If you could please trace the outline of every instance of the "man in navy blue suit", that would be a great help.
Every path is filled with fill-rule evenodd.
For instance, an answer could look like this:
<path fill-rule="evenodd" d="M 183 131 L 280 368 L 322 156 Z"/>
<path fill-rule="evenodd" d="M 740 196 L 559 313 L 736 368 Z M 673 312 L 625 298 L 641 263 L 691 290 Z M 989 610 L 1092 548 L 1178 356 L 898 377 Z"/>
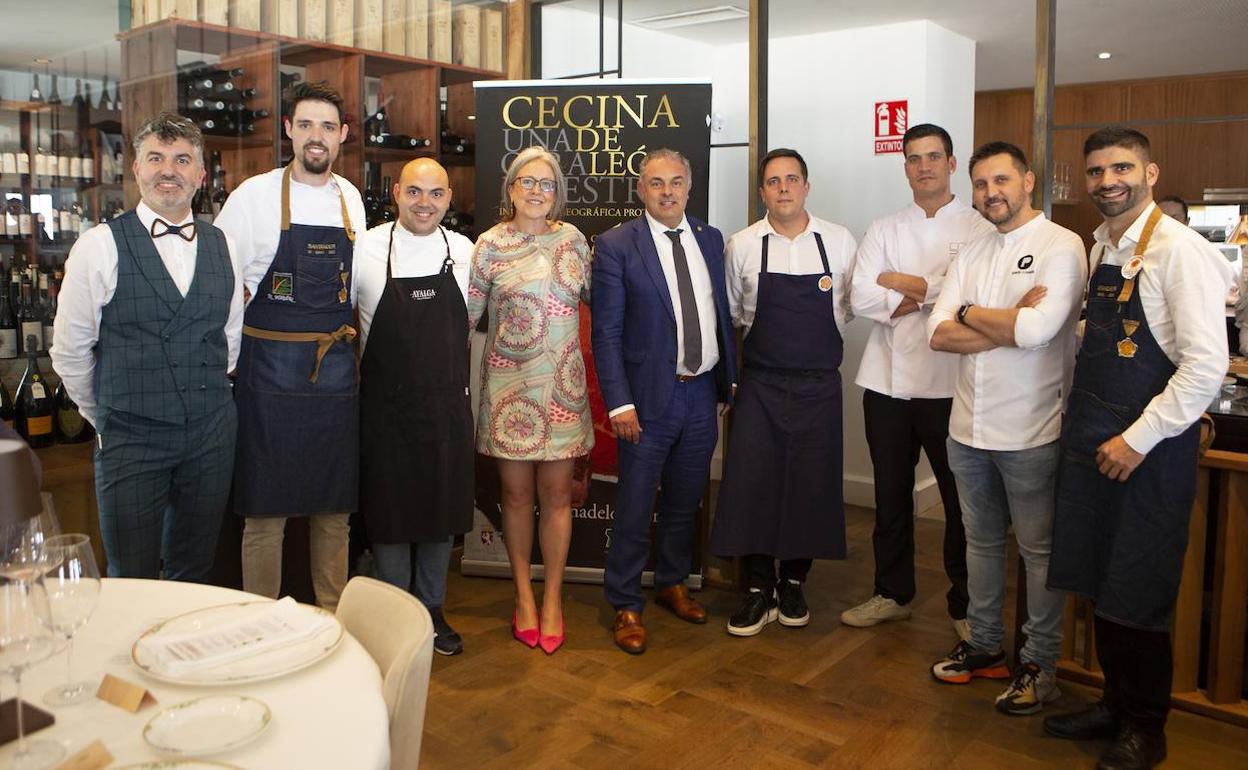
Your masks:
<path fill-rule="evenodd" d="M 688 622 L 705 623 L 706 613 L 691 597 L 683 581 L 690 571 L 696 514 L 718 436 L 716 402 L 730 404 L 735 383 L 735 344 L 726 294 L 722 235 L 718 230 L 685 214 L 691 181 L 689 160 L 674 150 L 660 149 L 649 152 L 641 164 L 638 192 L 646 207 L 646 214 L 598 236 L 593 267 L 592 341 L 599 382 L 619 445 L 619 476 L 613 532 L 605 573 L 605 596 L 616 610 L 614 641 L 624 651 L 635 655 L 645 651 L 646 635 L 641 616 L 644 602 L 640 581 L 649 550 L 649 529 L 656 490 L 660 488 L 655 601 Z"/>

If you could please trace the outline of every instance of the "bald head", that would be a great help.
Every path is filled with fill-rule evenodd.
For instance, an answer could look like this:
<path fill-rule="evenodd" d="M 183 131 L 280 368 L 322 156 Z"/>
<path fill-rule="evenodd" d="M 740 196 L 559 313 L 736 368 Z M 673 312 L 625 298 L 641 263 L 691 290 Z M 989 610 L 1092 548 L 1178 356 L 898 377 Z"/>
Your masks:
<path fill-rule="evenodd" d="M 398 208 L 400 221 L 404 228 L 416 235 L 428 235 L 435 231 L 451 204 L 452 194 L 446 169 L 433 159 L 423 157 L 410 161 L 405 165 L 393 190 L 393 196 Z"/>

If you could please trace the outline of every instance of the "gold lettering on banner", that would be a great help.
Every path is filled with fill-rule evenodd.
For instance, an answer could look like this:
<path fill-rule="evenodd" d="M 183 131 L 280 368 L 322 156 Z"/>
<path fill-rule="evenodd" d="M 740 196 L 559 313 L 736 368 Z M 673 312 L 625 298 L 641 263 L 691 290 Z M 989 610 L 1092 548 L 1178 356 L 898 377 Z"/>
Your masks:
<path fill-rule="evenodd" d="M 540 96 L 537 98 L 538 110 L 538 119 L 536 127 L 540 129 L 549 128 L 555 128 L 559 126 L 554 120 L 556 113 L 556 106 L 559 98 L 552 96 Z M 549 123 L 546 118 L 550 118 Z"/>
<path fill-rule="evenodd" d="M 647 127 L 652 128 L 656 127 L 660 116 L 666 116 L 668 123 L 666 128 L 678 128 L 679 124 L 676 122 L 670 102 L 666 94 L 661 97 L 659 105 L 650 122 Z"/>

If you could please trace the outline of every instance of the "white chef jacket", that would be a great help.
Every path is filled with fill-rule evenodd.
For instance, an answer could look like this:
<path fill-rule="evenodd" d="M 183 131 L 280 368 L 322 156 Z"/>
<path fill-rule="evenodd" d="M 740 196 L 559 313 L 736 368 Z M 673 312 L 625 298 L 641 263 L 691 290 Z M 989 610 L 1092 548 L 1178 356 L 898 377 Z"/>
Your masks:
<path fill-rule="evenodd" d="M 841 331 L 854 316 L 850 307 L 848 280 L 853 268 L 856 245 L 850 232 L 841 226 L 810 216 L 807 227 L 792 241 L 776 231 L 767 217 L 734 234 L 726 244 L 725 265 L 728 302 L 734 324 L 748 333 L 752 325 L 757 305 L 758 280 L 761 269 L 762 245 L 764 236 L 768 236 L 768 269 L 770 273 L 793 275 L 824 274 L 824 268 L 814 235 L 818 233 L 823 240 L 833 281 L 833 308 L 836 324 Z"/>
<path fill-rule="evenodd" d="M 901 211 L 872 222 L 857 251 L 852 281 L 851 302 L 854 314 L 874 320 L 855 381 L 859 386 L 893 398 L 950 398 L 954 393 L 958 355 L 930 349 L 926 327 L 931 310 L 940 292 L 950 263 L 969 242 L 996 229 L 969 205 L 956 197 L 929 217 L 919 205 L 912 203 Z M 891 317 L 905 297 L 901 292 L 880 286 L 876 281 L 882 272 L 898 272 L 924 277 L 928 290 L 919 311 L 897 318 Z"/>
<path fill-rule="evenodd" d="M 239 249 L 239 261 L 244 267 L 244 283 L 251 296 L 256 295 L 257 287 L 268 271 L 275 256 L 281 233 L 281 188 L 284 166 L 244 180 L 229 196 L 214 223 L 233 238 Z M 291 178 L 290 191 L 291 224 L 298 224 L 343 227 L 339 188 L 346 203 L 351 225 L 358 237 L 365 232 L 366 218 L 363 203 L 358 190 L 343 177 L 331 173 L 330 181 L 321 186 L 304 185 Z M 356 303 L 357 287 L 353 279 L 350 294 L 352 305 Z"/>
<path fill-rule="evenodd" d="M 354 253 L 354 280 L 358 293 L 357 301 L 361 339 L 361 354 L 366 346 L 373 317 L 386 288 L 386 264 L 392 224 L 394 228 L 391 275 L 396 278 L 409 278 L 429 276 L 441 272 L 447 255 L 448 244 L 453 265 L 452 272 L 466 304 L 471 260 L 474 246 L 473 242 L 461 234 L 440 227 L 446 236 L 446 242 L 438 231 L 422 236 L 410 232 L 400 223 L 385 222 L 369 230 L 357 240 Z M 470 331 L 465 312 L 464 329 L 466 345 Z"/>
<path fill-rule="evenodd" d="M 1075 330 L 1087 280 L 1086 250 L 1080 237 L 1039 214 L 1026 224 L 1006 234 L 994 232 L 970 242 L 951 264 L 940 295 L 927 322 L 928 341 L 942 321 L 956 322 L 956 313 L 965 302 L 992 309 L 1011 309 L 1035 285 L 1045 285 L 1048 294 L 1037 306 L 1019 311 L 1014 331 L 1017 347 L 1000 347 L 977 353 L 959 355 L 948 435 L 962 444 L 983 450 L 1015 451 L 1042 445 L 1059 439 L 1061 416 L 1073 372 L 1076 347 Z"/>
<path fill-rule="evenodd" d="M 1181 434 L 1207 409 L 1220 388 L 1229 364 L 1225 320 L 1224 302 L 1229 281 L 1233 280 L 1233 270 L 1215 248 L 1191 228 L 1163 215 L 1152 234 L 1135 284 L 1150 331 L 1164 353 L 1178 368 L 1161 394 L 1152 399 L 1140 417 L 1122 433 L 1124 439 L 1136 452 L 1147 453 L 1161 440 Z M 1092 255 L 1096 264 L 1122 265 L 1131 258 L 1154 204 L 1149 205 L 1121 237 L 1116 247 L 1109 241 L 1108 226 L 1104 223 L 1093 232 L 1096 244 Z"/>
<path fill-rule="evenodd" d="M 80 237 L 70 250 L 60 291 L 50 354 L 53 368 L 64 383 L 69 396 L 78 404 L 81 414 L 95 426 L 97 412 L 95 377 L 96 355 L 103 309 L 112 299 L 118 282 L 118 251 L 110 226 L 105 223 L 91 228 Z M 197 262 L 198 236 L 189 242 L 174 233 L 152 239 L 153 243 L 167 272 L 180 293 L 185 297 L 193 281 Z M 227 371 L 233 371 L 237 362 L 243 319 L 243 273 L 238 250 L 227 232 L 225 238 L 234 272 L 234 290 L 224 330 L 227 343 Z M 158 215 L 142 201 L 135 210 L 144 229 L 149 233 Z M 180 225 L 193 221 L 190 211 L 183 221 L 171 224 Z"/>

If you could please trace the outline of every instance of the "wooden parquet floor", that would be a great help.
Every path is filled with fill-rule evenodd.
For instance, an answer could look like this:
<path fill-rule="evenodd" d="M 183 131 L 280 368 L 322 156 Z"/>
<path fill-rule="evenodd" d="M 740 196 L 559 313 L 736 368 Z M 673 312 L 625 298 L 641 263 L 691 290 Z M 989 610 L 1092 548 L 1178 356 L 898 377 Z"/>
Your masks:
<path fill-rule="evenodd" d="M 616 649 L 610 640 L 611 613 L 599 586 L 570 585 L 565 588 L 566 645 L 550 658 L 511 639 L 512 592 L 509 580 L 451 576 L 446 617 L 465 636 L 465 653 L 451 658 L 434 655 L 421 760 L 425 768 L 964 768 L 1091 768 L 1104 745 L 1060 741 L 1043 736 L 1040 717 L 1007 718 L 993 711 L 993 699 L 1004 685 L 980 680 L 966 686 L 940 685 L 931 679 L 926 668 L 957 641 L 944 610 L 945 579 L 940 564 L 941 522 L 921 519 L 916 522 L 918 592 L 913 619 L 860 630 L 841 626 L 838 613 L 869 596 L 872 585 L 871 511 L 849 510 L 850 556 L 843 562 L 816 562 L 806 590 L 813 621 L 803 630 L 770 625 L 758 636 L 742 640 L 728 635 L 723 628 L 739 597 L 712 589 L 695 594 L 712 614 L 707 626 L 688 625 L 653 604 L 646 609 L 649 651 L 635 658 Z M 1248 768 L 1248 731 L 1181 712 L 1172 713 L 1167 768 Z M 1050 707 L 1063 711 L 1095 699 L 1094 691 L 1063 682 L 1063 697 Z"/>

